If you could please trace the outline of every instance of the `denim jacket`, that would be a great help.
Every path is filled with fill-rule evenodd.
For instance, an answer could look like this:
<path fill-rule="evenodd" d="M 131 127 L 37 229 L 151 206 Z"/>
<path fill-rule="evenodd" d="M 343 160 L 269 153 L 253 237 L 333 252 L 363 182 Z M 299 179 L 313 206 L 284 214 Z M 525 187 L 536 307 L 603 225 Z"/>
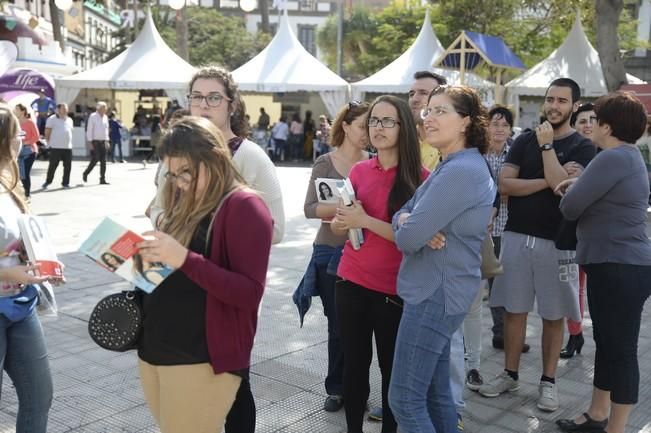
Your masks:
<path fill-rule="evenodd" d="M 342 255 L 343 247 L 333 247 L 326 245 L 313 245 L 313 253 L 304 275 L 294 293 L 292 298 L 298 309 L 301 328 L 303 324 L 304 317 L 311 305 L 311 297 L 320 295 L 319 288 L 317 282 L 317 265 L 328 264 L 327 269 L 327 274 L 336 275 L 339 262 Z"/>

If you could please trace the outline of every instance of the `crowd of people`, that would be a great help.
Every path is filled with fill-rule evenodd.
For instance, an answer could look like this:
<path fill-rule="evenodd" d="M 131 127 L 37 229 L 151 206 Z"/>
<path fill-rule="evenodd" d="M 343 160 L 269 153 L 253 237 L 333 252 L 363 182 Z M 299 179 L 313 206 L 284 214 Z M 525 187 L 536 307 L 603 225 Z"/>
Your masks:
<path fill-rule="evenodd" d="M 645 236 L 650 182 L 643 156 L 634 144 L 647 129 L 646 111 L 638 99 L 619 91 L 582 105 L 579 85 L 568 77 L 551 81 L 543 103 L 544 123 L 512 139 L 513 115 L 506 106 L 484 107 L 475 89 L 448 85 L 444 77 L 425 71 L 416 73 L 407 100 L 384 94 L 371 102 L 351 101 L 341 108 L 333 122 L 295 115 L 290 125 L 281 120 L 272 129 L 278 158 L 305 156 L 307 137 L 326 141 L 331 149 L 314 162 L 304 205 L 305 218 L 321 219 L 310 262 L 293 298 L 303 319 L 313 296 L 320 296 L 327 319 L 328 361 L 323 409 L 332 413 L 344 408 L 348 433 L 361 433 L 365 415 L 382 422 L 381 433 L 454 432 L 463 431 L 464 386 L 489 399 L 520 389 L 520 359 L 531 348 L 525 343 L 527 319 L 535 304 L 542 323 L 542 362 L 536 407 L 550 413 L 562 406 L 556 375 L 559 358 L 581 353 L 583 304 L 587 297 L 596 347 L 592 401 L 583 415 L 556 421 L 562 431 L 623 433 L 630 413 L 638 399 L 639 377 L 637 346 L 643 305 L 650 293 L 651 241 Z M 154 180 L 158 190 L 145 211 L 154 227 L 137 246 L 143 261 L 164 264 L 176 270 L 150 294 L 143 295 L 144 322 L 137 347 L 141 385 L 150 411 L 163 433 L 199 432 L 254 433 L 256 409 L 250 382 L 250 362 L 272 245 L 282 241 L 285 229 L 282 193 L 275 166 L 260 146 L 248 139 L 250 130 L 243 99 L 229 71 L 212 66 L 199 69 L 188 85 L 188 111 L 175 110 L 164 123 L 157 146 L 161 161 Z M 34 158 L 26 112 L 0 103 L 0 359 L 19 397 L 18 432 L 45 433 L 53 389 L 42 330 L 35 312 L 36 285 L 44 281 L 25 260 L 17 220 L 28 211 L 29 182 L 23 179 Z M 87 138 L 94 150 L 82 180 L 100 163 L 100 183 L 106 183 L 106 157 L 112 137 L 107 105 L 100 101 L 88 121 Z M 480 368 L 483 287 L 488 287 L 494 348 L 504 349 L 504 371 L 485 381 Z M 351 204 L 324 202 L 314 184 L 318 178 L 349 181 L 356 193 Z M 44 123 L 49 143 L 69 143 L 72 126 L 64 103 Z M 368 408 L 373 339 L 381 374 L 382 407 Z M 63 145 L 53 149 L 44 188 L 52 182 L 59 160 L 64 164 L 63 186 L 69 185 L 71 150 Z M 481 264 L 498 255 L 502 270 L 489 282 Z M 270 117 L 262 110 L 257 126 L 269 127 Z M 563 349 L 565 319 L 571 336 Z M 25 365 L 39 374 L 20 374 Z"/>

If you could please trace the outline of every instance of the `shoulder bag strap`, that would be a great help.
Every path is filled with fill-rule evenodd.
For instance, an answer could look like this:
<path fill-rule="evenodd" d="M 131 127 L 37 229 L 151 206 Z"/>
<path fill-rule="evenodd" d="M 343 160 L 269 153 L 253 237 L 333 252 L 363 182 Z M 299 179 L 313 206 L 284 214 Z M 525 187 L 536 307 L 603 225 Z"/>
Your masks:
<path fill-rule="evenodd" d="M 234 193 L 240 190 L 242 186 L 238 186 L 233 188 L 223 196 L 213 212 L 213 216 L 212 217 L 206 233 L 206 240 L 204 248 L 204 257 L 208 257 L 208 252 L 212 239 L 212 231 L 214 223 L 220 210 L 222 206 L 229 197 Z"/>

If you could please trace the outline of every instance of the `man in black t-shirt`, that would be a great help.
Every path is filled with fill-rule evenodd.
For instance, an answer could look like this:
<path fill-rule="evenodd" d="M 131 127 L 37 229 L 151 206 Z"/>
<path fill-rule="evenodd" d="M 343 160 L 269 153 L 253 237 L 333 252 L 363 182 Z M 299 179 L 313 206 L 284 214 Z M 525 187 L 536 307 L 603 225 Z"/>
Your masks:
<path fill-rule="evenodd" d="M 539 314 L 543 320 L 542 348 L 543 370 L 539 387 L 538 408 L 545 411 L 554 411 L 560 406 L 555 379 L 556 370 L 563 339 L 564 317 L 579 320 L 578 269 L 574 259 L 575 251 L 557 249 L 555 241 L 562 221 L 559 205 L 560 198 L 553 193 L 554 188 L 565 179 L 578 176 L 596 153 L 594 146 L 570 127 L 570 117 L 578 107 L 580 88 L 572 79 L 560 78 L 552 82 L 547 90 L 543 109 L 547 120 L 533 131 L 520 135 L 513 144 L 506 158 L 499 178 L 500 194 L 509 196 L 508 208 L 509 216 L 502 239 L 502 262 L 505 273 L 495 278 L 491 296 L 491 307 L 503 306 L 506 310 L 504 330 L 505 360 L 505 371 L 479 389 L 479 393 L 486 397 L 495 397 L 504 392 L 517 390 L 519 386 L 518 373 L 521 350 L 525 339 L 527 316 L 536 301 Z"/>

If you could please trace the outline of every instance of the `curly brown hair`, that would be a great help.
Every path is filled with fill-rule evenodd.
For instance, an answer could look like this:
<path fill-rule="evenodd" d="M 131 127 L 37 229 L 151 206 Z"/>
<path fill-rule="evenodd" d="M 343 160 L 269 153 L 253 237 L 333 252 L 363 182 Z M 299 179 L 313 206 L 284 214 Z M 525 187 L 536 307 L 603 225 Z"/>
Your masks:
<path fill-rule="evenodd" d="M 464 133 L 465 139 L 465 147 L 470 148 L 474 147 L 478 149 L 481 154 L 485 154 L 489 146 L 488 128 L 489 120 L 486 108 L 482 104 L 480 99 L 476 91 L 469 87 L 460 85 L 451 86 L 443 85 L 434 89 L 429 95 L 428 102 L 433 96 L 443 94 L 447 95 L 450 99 L 456 112 L 463 117 L 470 117 L 470 121 Z"/>
<path fill-rule="evenodd" d="M 218 65 L 207 65 L 199 68 L 192 78 L 189 84 L 189 92 L 191 93 L 195 82 L 199 79 L 215 80 L 221 83 L 224 87 L 227 98 L 230 99 L 229 106 L 229 112 L 231 113 L 230 122 L 230 126 L 233 133 L 239 137 L 246 138 L 250 132 L 250 128 L 246 118 L 246 107 L 239 90 L 237 84 L 228 70 Z"/>

